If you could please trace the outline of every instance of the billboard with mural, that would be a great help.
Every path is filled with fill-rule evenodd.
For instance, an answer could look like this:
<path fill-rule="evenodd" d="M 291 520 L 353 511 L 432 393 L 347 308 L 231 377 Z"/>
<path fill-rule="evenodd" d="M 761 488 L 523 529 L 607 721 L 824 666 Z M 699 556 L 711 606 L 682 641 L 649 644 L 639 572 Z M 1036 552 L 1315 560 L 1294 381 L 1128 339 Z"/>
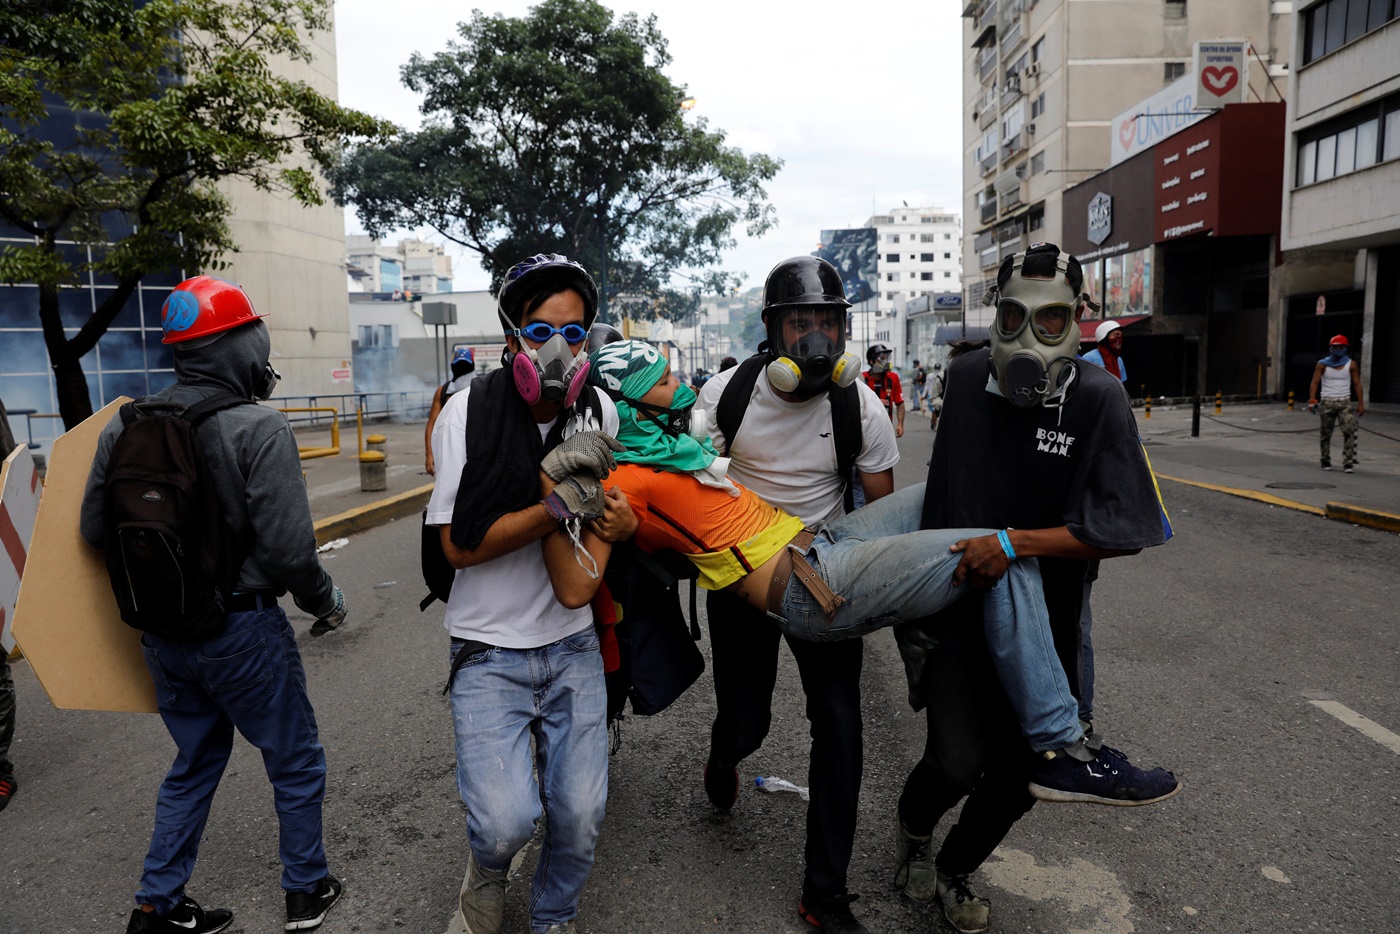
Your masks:
<path fill-rule="evenodd" d="M 876 298 L 878 293 L 878 249 L 876 228 L 866 228 L 822 230 L 820 247 L 812 254 L 832 263 L 840 272 L 847 300 L 856 305 Z"/>

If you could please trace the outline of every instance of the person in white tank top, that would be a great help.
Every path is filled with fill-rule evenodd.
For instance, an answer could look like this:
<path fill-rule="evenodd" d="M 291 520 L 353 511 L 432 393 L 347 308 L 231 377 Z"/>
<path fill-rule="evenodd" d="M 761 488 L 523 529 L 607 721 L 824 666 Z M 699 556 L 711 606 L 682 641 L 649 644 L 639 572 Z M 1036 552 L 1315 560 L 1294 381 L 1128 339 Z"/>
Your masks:
<path fill-rule="evenodd" d="M 1349 357 L 1349 342 L 1347 336 L 1338 334 L 1329 343 L 1329 354 L 1317 363 L 1309 391 L 1309 409 L 1320 413 L 1320 444 L 1321 466 L 1323 470 L 1331 470 L 1331 439 L 1335 427 L 1340 424 L 1343 435 L 1343 468 L 1346 473 L 1352 473 L 1356 464 L 1357 418 L 1365 413 L 1365 408 L 1359 362 Z M 1353 411 L 1351 402 L 1353 392 L 1357 403 Z"/>

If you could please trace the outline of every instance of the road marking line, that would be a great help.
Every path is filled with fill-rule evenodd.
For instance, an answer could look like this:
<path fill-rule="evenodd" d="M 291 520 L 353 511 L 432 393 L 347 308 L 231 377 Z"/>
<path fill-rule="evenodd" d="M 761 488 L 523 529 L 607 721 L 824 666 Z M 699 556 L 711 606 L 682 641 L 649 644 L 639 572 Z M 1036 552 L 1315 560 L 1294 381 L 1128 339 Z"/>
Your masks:
<path fill-rule="evenodd" d="M 1400 754 L 1400 735 L 1388 730 L 1377 723 L 1334 700 L 1320 699 L 1312 699 L 1310 703 L 1357 730 L 1367 737 L 1388 748 L 1396 754 Z"/>

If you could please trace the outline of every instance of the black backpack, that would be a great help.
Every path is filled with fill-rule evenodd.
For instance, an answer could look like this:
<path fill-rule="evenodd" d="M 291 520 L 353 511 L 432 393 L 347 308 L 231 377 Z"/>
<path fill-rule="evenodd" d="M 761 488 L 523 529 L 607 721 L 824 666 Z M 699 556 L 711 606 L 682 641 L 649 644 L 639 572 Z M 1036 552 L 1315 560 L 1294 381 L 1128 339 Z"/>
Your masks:
<path fill-rule="evenodd" d="M 833 436 L 838 462 L 838 472 L 844 480 L 844 500 L 846 513 L 854 510 L 854 465 L 863 445 L 859 391 L 854 383 L 844 388 L 833 388 L 826 393 L 832 410 Z M 716 412 L 717 424 L 726 441 L 725 456 L 732 445 L 744 417 L 759 375 L 771 360 L 768 354 L 760 352 L 744 360 L 723 390 Z"/>
<path fill-rule="evenodd" d="M 104 494 L 104 550 L 110 579 L 123 621 L 133 628 L 178 642 L 198 642 L 219 634 L 224 626 L 227 603 L 245 554 L 224 516 L 195 427 L 209 414 L 253 401 L 222 391 L 188 407 L 174 403 L 150 401 L 128 403 L 119 410 L 125 427 L 115 442 L 107 466 Z"/>

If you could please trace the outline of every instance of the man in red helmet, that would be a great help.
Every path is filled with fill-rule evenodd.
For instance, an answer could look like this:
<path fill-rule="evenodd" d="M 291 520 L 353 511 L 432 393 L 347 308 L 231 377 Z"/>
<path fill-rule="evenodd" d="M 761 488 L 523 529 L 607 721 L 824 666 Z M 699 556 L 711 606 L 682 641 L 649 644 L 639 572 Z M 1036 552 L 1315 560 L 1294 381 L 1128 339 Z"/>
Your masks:
<path fill-rule="evenodd" d="M 1321 464 L 1322 470 L 1331 470 L 1330 448 L 1334 428 L 1339 422 L 1344 438 L 1343 467 L 1345 473 L 1352 473 L 1356 463 L 1357 417 L 1365 414 L 1365 408 L 1359 362 L 1349 356 L 1349 341 L 1346 335 L 1338 334 L 1329 343 L 1329 354 L 1317 362 L 1310 387 L 1309 408 L 1321 412 L 1320 432 Z M 1353 392 L 1356 400 L 1355 411 L 1351 404 Z"/>
<path fill-rule="evenodd" d="M 141 636 L 161 715 L 179 752 L 158 793 L 154 828 L 127 934 L 207 934 L 229 926 L 233 912 L 223 909 L 204 910 L 185 893 L 218 782 L 230 757 L 235 729 L 260 749 L 274 792 L 289 930 L 314 930 L 341 894 L 341 882 L 329 873 L 321 837 L 326 765 L 295 636 L 278 599 L 289 591 L 296 605 L 316 618 L 313 635 L 336 627 L 345 619 L 344 595 L 321 566 L 295 438 L 283 413 L 254 404 L 234 404 L 203 417 L 194 428 L 229 535 L 245 546 L 232 592 L 222 601 L 227 613 L 221 631 L 199 642 L 177 641 L 146 632 Z M 180 282 L 162 308 L 163 342 L 172 345 L 177 383 L 144 400 L 190 407 L 222 394 L 251 402 L 268 399 L 279 377 L 270 364 L 270 335 L 241 287 L 209 275 Z M 125 422 L 120 414 L 102 431 L 79 518 L 84 539 L 100 549 L 104 543 L 104 495 L 108 464 Z"/>

